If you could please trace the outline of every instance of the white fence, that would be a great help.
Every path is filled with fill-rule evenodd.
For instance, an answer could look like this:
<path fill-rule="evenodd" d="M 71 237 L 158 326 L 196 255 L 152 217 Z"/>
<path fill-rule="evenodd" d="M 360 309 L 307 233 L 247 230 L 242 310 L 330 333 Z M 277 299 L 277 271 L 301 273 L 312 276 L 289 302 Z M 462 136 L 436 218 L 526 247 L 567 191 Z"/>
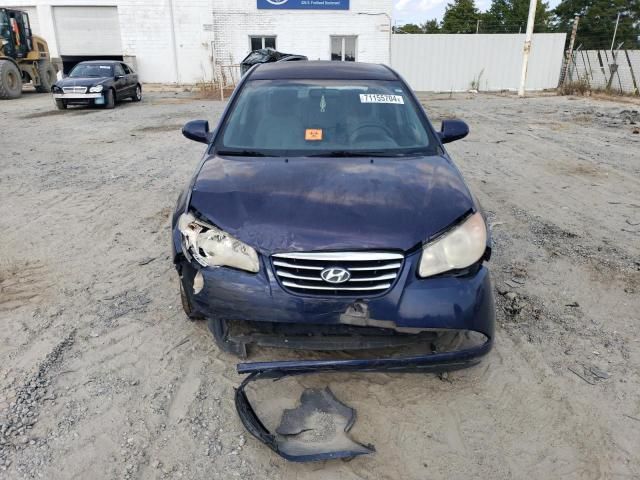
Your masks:
<path fill-rule="evenodd" d="M 414 90 L 441 92 L 476 90 L 485 91 L 517 90 L 519 86 L 522 66 L 522 55 L 525 38 L 525 34 L 397 34 L 392 36 L 392 46 L 391 64 L 409 83 Z M 531 55 L 529 61 L 526 90 L 540 90 L 558 87 L 563 59 L 566 33 L 546 34 L 533 34 Z"/>

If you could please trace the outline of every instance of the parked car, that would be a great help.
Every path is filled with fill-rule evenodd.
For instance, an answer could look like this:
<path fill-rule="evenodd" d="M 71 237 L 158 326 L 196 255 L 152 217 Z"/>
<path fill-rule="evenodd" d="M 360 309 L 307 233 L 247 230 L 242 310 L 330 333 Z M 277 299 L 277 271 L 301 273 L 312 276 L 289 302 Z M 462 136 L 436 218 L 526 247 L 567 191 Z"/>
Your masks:
<path fill-rule="evenodd" d="M 474 363 L 491 349 L 494 327 L 494 301 L 489 272 L 485 264 L 491 254 L 491 239 L 483 212 L 443 145 L 468 135 L 468 126 L 461 120 L 445 120 L 437 133 L 408 85 L 390 68 L 376 64 L 315 62 L 261 64 L 242 79 L 214 132 L 203 119 L 187 123 L 182 131 L 186 137 L 207 144 L 207 151 L 186 189 L 181 193 L 173 217 L 173 259 L 180 278 L 180 291 L 185 312 L 192 318 L 206 317 L 219 347 L 245 358 L 250 344 L 321 350 L 367 349 L 401 345 L 407 356 L 370 357 L 358 360 L 296 361 L 238 365 L 242 373 L 269 370 L 280 372 L 353 369 L 458 367 Z M 451 332 L 459 332 L 451 342 Z"/>
<path fill-rule="evenodd" d="M 290 54 L 279 52 L 271 48 L 264 48 L 266 49 L 253 50 L 241 63 L 241 72 L 243 76 L 252 66 L 256 64 L 276 62 L 303 61 L 309 60 L 305 55 Z"/>
<path fill-rule="evenodd" d="M 236 409 L 247 431 L 281 456 L 296 461 L 348 458 L 372 452 L 371 448 L 354 442 L 334 448 L 322 442 L 294 441 L 282 426 L 275 432 L 268 431 L 244 391 L 253 380 L 322 371 L 384 370 L 442 371 L 472 365 L 491 349 L 495 322 L 494 296 L 486 263 L 491 255 L 491 237 L 484 214 L 443 145 L 468 135 L 468 126 L 460 120 L 443 120 L 440 132 L 435 131 L 411 89 L 393 70 L 381 65 L 327 62 L 259 64 L 241 80 L 216 128 L 210 132 L 207 120 L 194 120 L 183 127 L 185 137 L 207 144 L 207 149 L 187 188 L 180 194 L 172 220 L 172 258 L 179 274 L 183 308 L 190 318 L 206 318 L 218 346 L 245 359 L 250 345 L 332 351 L 361 349 L 360 356 L 326 355 L 320 360 L 297 359 L 238 364 L 237 372 L 249 375 L 235 392 Z M 347 408 L 337 400 L 305 391 L 303 411 L 337 412 Z"/>
<path fill-rule="evenodd" d="M 81 62 L 75 66 L 67 77 L 56 82 L 51 89 L 57 108 L 62 110 L 71 105 L 95 105 L 110 109 L 115 107 L 116 102 L 129 98 L 136 102 L 142 101 L 142 88 L 137 75 L 131 67 L 125 63 L 117 61 L 98 60 Z"/>

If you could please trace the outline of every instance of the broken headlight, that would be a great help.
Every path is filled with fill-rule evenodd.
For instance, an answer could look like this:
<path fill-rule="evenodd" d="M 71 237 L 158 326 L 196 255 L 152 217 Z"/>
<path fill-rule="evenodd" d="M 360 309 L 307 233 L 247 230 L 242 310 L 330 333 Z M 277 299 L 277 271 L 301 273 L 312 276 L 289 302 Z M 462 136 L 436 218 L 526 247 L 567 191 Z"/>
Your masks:
<path fill-rule="evenodd" d="M 486 248 L 487 232 L 485 223 L 480 213 L 476 213 L 467 218 L 464 222 L 430 243 L 424 245 L 418 273 L 422 277 L 427 277 L 452 270 L 461 269 L 471 266 L 483 257 Z"/>
<path fill-rule="evenodd" d="M 214 226 L 197 219 L 192 214 L 188 213 L 180 216 L 178 223 L 178 227 L 181 234 L 183 251 L 204 267 L 211 266 L 227 266 L 255 273 L 259 272 L 259 263 L 257 254 L 254 249 Z"/>

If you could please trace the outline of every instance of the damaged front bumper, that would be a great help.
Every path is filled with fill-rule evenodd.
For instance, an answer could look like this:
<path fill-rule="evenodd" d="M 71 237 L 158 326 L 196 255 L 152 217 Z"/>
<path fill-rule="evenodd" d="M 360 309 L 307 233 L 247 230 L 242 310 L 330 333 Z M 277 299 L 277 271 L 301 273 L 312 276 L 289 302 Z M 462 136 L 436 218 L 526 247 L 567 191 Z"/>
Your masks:
<path fill-rule="evenodd" d="M 235 392 L 235 402 L 237 413 L 248 432 L 278 454 L 289 461 L 300 462 L 347 458 L 373 453 L 376 449 L 371 445 L 366 445 L 353 440 L 347 435 L 356 418 L 354 410 L 342 430 L 338 429 L 332 434 L 340 440 L 330 445 L 320 443 L 315 445 L 307 440 L 298 438 L 300 434 L 312 428 L 308 416 L 299 418 L 296 427 L 283 430 L 281 425 L 275 433 L 269 431 L 256 413 L 246 393 L 246 388 L 251 382 L 262 379 L 272 379 L 277 380 L 286 376 L 324 372 L 369 371 L 422 372 L 433 373 L 461 369 L 479 363 L 480 357 L 489 352 L 492 346 L 492 338 L 488 338 L 479 345 L 461 350 L 413 356 L 340 360 L 304 360 L 242 363 L 237 366 L 238 374 L 249 374 Z M 349 408 L 341 404 L 329 390 L 325 395 L 331 400 L 327 402 L 317 402 L 318 392 L 304 392 L 299 409 L 309 410 L 308 404 L 318 403 L 313 410 L 324 415 L 336 415 L 336 403 L 340 407 Z M 288 417 L 285 410 L 283 421 Z M 340 448 L 332 448 L 336 443 Z"/>
<path fill-rule="evenodd" d="M 183 286 L 195 311 L 208 319 L 211 330 L 219 346 L 246 359 L 247 344 L 324 350 L 323 359 L 239 363 L 237 367 L 238 374 L 248 375 L 235 393 L 236 409 L 245 428 L 255 437 L 285 459 L 300 462 L 352 457 L 373 452 L 374 447 L 351 440 L 347 434 L 356 417 L 350 418 L 345 407 L 329 392 L 306 392 L 301 399 L 300 409 L 304 410 L 304 402 L 319 402 L 316 411 L 337 417 L 344 430 L 335 432 L 340 448 L 301 440 L 298 436 L 307 431 L 308 416 L 301 415 L 299 424 L 271 432 L 260 419 L 247 396 L 246 387 L 255 381 L 322 372 L 377 371 L 432 373 L 462 369 L 479 363 L 481 358 L 491 350 L 494 336 L 495 308 L 489 270 L 482 265 L 460 274 L 421 278 L 416 273 L 420 254 L 407 255 L 396 283 L 383 295 L 366 298 L 301 296 L 289 293 L 280 286 L 269 264 L 263 258 L 259 274 L 252 274 L 228 268 L 200 268 L 179 257 L 177 264 Z M 470 334 L 473 341 L 450 348 L 438 348 L 437 341 L 441 332 Z M 258 335 L 234 334 L 230 325 L 243 322 L 262 325 L 275 325 L 270 336 L 261 331 Z M 375 333 L 351 343 L 335 334 L 336 330 L 342 333 L 366 331 Z M 342 350 L 345 345 L 363 351 L 356 357 L 336 354 L 327 359 L 327 350 Z M 318 330 L 319 325 L 325 327 L 324 337 Z M 395 353 L 386 351 L 388 346 L 396 347 Z M 403 344 L 409 338 L 414 338 L 414 344 Z M 390 341 L 385 345 L 385 333 Z"/>

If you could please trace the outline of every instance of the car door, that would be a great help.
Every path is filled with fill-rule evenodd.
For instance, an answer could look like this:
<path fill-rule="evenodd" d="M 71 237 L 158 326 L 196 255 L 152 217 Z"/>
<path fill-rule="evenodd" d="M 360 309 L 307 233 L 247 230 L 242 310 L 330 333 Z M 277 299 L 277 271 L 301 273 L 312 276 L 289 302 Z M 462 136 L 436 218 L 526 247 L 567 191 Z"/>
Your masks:
<path fill-rule="evenodd" d="M 127 77 L 123 68 L 120 63 L 115 63 L 114 74 L 115 80 L 114 84 L 116 91 L 116 98 L 121 99 L 127 96 Z"/>
<path fill-rule="evenodd" d="M 127 95 L 132 95 L 135 93 L 135 89 L 137 82 L 137 77 L 131 68 L 126 64 L 122 63 L 122 67 L 125 73 L 127 83 L 126 92 Z"/>

